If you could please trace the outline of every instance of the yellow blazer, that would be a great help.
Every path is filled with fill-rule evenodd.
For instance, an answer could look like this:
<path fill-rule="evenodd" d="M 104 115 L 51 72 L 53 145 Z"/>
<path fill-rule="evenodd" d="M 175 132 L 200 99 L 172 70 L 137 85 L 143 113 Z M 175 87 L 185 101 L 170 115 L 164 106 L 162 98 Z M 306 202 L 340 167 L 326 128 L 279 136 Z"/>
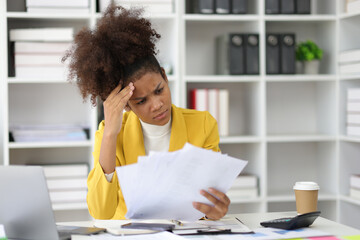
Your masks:
<path fill-rule="evenodd" d="M 94 167 L 89 174 L 87 182 L 88 187 L 87 202 L 90 214 L 96 219 L 125 219 L 125 215 L 127 210 L 117 177 L 115 172 L 111 182 L 107 181 L 99 161 L 100 150 L 104 129 L 104 121 L 102 121 L 95 135 L 95 142 L 93 155 L 94 159 Z M 219 146 L 219 137 L 217 123 L 215 119 L 207 112 L 179 108 L 172 104 L 172 121 L 169 151 L 175 151 L 181 149 L 187 141 L 196 146 L 216 151 L 220 151 Z M 141 125 L 138 117 L 131 111 L 124 114 L 121 131 L 117 137 L 116 158 L 116 166 L 121 166 L 136 163 L 139 156 L 144 156 L 145 152 L 143 136 Z"/>

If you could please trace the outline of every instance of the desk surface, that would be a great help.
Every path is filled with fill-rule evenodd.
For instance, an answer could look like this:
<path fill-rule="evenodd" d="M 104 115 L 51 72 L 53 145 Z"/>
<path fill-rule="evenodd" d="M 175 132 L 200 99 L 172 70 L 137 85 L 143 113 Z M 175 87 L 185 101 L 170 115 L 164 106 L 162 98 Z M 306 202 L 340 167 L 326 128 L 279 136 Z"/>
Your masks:
<path fill-rule="evenodd" d="M 336 236 L 360 235 L 360 230 L 343 225 L 327 219 L 320 217 L 315 220 L 311 228 L 318 230 L 323 231 Z M 261 227 L 260 222 L 262 221 L 285 217 L 292 217 L 297 214 L 294 212 L 276 212 L 272 213 L 257 213 L 229 215 L 230 216 L 234 216 L 238 217 L 241 221 L 251 229 L 255 229 Z M 93 226 L 94 221 L 85 221 L 83 222 L 68 222 L 58 223 L 59 225 L 82 226 Z M 78 239 L 87 239 L 86 238 L 75 238 Z"/>

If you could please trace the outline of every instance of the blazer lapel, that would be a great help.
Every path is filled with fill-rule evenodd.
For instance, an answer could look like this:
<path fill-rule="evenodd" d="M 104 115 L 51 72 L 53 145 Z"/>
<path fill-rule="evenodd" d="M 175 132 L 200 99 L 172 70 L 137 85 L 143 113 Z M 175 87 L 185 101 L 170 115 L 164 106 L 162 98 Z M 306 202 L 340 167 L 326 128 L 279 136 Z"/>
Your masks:
<path fill-rule="evenodd" d="M 188 140 L 187 135 L 187 130 L 184 117 L 183 116 L 180 109 L 179 109 L 174 105 L 172 105 L 172 123 L 171 134 L 170 138 L 169 151 L 175 151 L 183 148 L 183 147 Z"/>
<path fill-rule="evenodd" d="M 130 113 L 124 128 L 123 143 L 124 148 L 123 149 L 124 155 L 126 162 L 126 164 L 130 164 L 137 163 L 138 156 L 144 156 L 145 154 L 144 142 L 142 130 L 140 122 L 138 117 L 132 112 L 130 112 Z"/>

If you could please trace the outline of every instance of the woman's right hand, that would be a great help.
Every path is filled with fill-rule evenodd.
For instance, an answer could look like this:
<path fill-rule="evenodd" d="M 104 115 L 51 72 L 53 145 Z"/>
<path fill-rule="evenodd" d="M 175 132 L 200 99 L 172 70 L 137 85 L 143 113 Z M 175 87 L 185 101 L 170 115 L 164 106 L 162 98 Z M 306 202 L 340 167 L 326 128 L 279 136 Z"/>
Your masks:
<path fill-rule="evenodd" d="M 131 81 L 130 84 L 120 91 L 122 85 L 118 85 L 110 94 L 107 99 L 103 102 L 104 110 L 104 118 L 105 122 L 104 135 L 116 137 L 119 133 L 121 129 L 122 123 L 123 111 L 128 101 L 132 95 L 135 88 Z"/>

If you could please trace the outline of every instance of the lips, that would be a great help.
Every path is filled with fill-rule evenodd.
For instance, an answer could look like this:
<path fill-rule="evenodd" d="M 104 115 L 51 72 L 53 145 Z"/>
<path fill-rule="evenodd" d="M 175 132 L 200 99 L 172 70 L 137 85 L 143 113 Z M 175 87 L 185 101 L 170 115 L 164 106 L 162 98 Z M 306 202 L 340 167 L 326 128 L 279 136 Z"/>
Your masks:
<path fill-rule="evenodd" d="M 162 119 L 166 117 L 166 112 L 167 114 L 168 110 L 165 110 L 165 111 L 155 116 L 154 119 L 158 119 L 158 120 Z"/>

